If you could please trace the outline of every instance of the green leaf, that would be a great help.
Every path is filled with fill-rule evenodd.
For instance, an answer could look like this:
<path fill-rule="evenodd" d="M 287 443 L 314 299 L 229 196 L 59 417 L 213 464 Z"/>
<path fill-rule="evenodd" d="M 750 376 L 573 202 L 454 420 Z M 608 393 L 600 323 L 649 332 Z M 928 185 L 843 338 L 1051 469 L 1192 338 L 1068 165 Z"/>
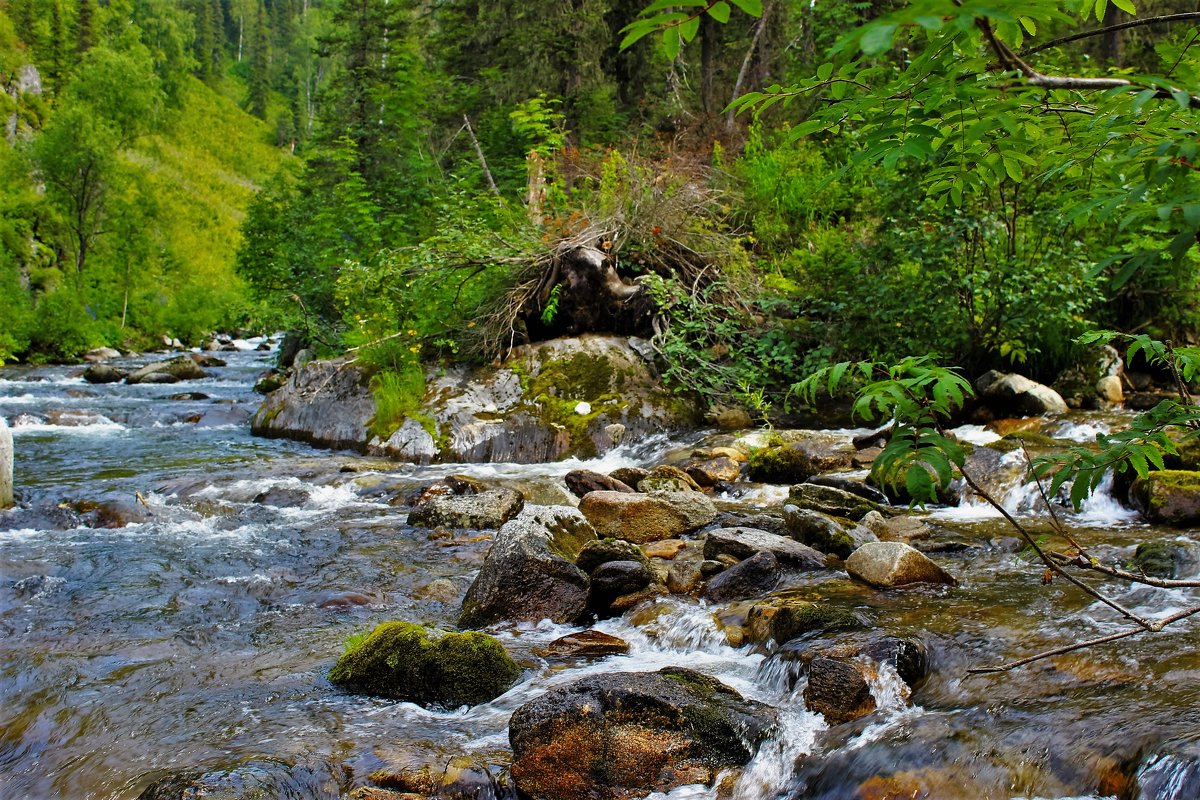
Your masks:
<path fill-rule="evenodd" d="M 688 19 L 679 25 L 678 31 L 683 42 L 689 42 L 693 40 L 699 32 L 700 20 L 699 15 Z"/>
<path fill-rule="evenodd" d="M 876 55 L 891 47 L 893 37 L 898 25 L 894 23 L 875 23 L 867 29 L 860 41 L 860 47 L 865 54 Z"/>
<path fill-rule="evenodd" d="M 728 23 L 731 13 L 731 9 L 728 3 L 723 1 L 716 3 L 708 9 L 708 14 L 720 23 Z"/>
<path fill-rule="evenodd" d="M 732 3 L 748 15 L 755 17 L 761 17 L 763 11 L 762 0 L 731 0 Z"/>
<path fill-rule="evenodd" d="M 1131 0 L 1110 0 L 1117 7 L 1128 14 L 1132 15 L 1136 15 L 1136 8 Z"/>
<path fill-rule="evenodd" d="M 678 28 L 669 28 L 663 31 L 663 42 L 664 50 L 668 58 L 672 61 L 678 58 L 681 46 L 681 40 Z"/>

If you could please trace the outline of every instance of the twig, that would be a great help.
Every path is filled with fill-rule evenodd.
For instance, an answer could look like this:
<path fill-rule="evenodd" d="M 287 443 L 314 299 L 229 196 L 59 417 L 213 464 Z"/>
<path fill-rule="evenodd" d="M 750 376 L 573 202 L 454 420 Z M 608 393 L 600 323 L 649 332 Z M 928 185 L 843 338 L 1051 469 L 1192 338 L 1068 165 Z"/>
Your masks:
<path fill-rule="evenodd" d="M 1188 20 L 1200 20 L 1200 12 L 1189 12 L 1177 14 L 1145 18 L 1078 33 L 1052 40 L 1045 43 L 1024 49 L 1020 52 L 1020 56 L 1028 56 L 1064 44 L 1083 39 L 1131 28 L 1163 23 Z"/>
<path fill-rule="evenodd" d="M 1181 611 L 1156 621 L 1148 628 L 1132 628 L 1118 633 L 1052 649 L 1015 661 L 993 667 L 971 668 L 967 670 L 968 674 L 990 674 L 1008 671 L 1038 661 L 1098 645 L 1107 643 L 1149 632 L 1156 633 L 1174 623 L 1200 613 L 1200 605 Z"/>

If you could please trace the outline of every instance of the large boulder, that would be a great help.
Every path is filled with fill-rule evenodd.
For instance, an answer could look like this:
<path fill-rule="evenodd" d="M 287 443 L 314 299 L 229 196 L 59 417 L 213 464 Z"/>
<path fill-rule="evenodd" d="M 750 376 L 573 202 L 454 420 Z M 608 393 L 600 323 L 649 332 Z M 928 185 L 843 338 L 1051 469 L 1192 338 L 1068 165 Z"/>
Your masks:
<path fill-rule="evenodd" d="M 179 356 L 166 360 L 152 363 L 128 374 L 125 379 L 128 384 L 151 383 L 171 383 L 188 380 L 198 380 L 209 376 L 190 356 Z"/>
<path fill-rule="evenodd" d="M 379 625 L 363 640 L 354 644 L 343 654 L 329 674 L 330 682 L 350 691 L 426 705 L 453 707 L 478 704 L 492 700 L 508 689 L 520 674 L 520 669 L 497 640 L 480 632 L 448 633 L 435 637 L 423 626 L 405 622 L 390 622 Z"/>
<path fill-rule="evenodd" d="M 639 544 L 675 537 L 695 530 L 711 522 L 716 516 L 716 510 L 709 498 L 698 492 L 666 492 L 655 494 L 633 494 L 611 491 L 601 491 L 588 493 L 581 501 L 579 508 L 601 536 L 622 539 Z"/>
<path fill-rule="evenodd" d="M 524 506 L 524 499 L 519 491 L 509 488 L 501 488 L 470 495 L 432 496 L 419 504 L 409 513 L 408 523 L 413 526 L 482 529 L 495 529 L 517 516 Z"/>
<path fill-rule="evenodd" d="M 1146 519 L 1151 522 L 1177 526 L 1192 526 L 1200 521 L 1200 471 L 1172 470 L 1150 472 L 1146 478 L 1136 480 L 1130 490 L 1130 499 Z"/>
<path fill-rule="evenodd" d="M 321 447 L 363 450 L 367 439 L 367 429 L 375 412 L 375 405 L 369 389 L 370 375 L 368 371 L 348 361 L 312 361 L 294 369 L 286 384 L 266 397 L 251 421 L 251 429 L 255 435 L 296 439 Z"/>
<path fill-rule="evenodd" d="M 652 362 L 653 351 L 643 340 L 616 336 L 585 335 L 576 338 L 552 340 L 516 347 L 500 366 L 454 366 L 426 370 L 426 390 L 416 412 L 405 419 L 388 435 L 373 436 L 368 429 L 376 410 L 368 372 L 348 361 L 315 361 L 297 366 L 286 385 L 267 396 L 254 419 L 253 429 L 256 434 L 300 439 L 320 446 L 347 447 L 373 454 L 425 464 L 433 461 L 541 463 L 574 455 L 590 457 L 615 448 L 619 442 L 666 430 L 693 428 L 701 418 L 696 404 L 664 388 Z"/>
<path fill-rule="evenodd" d="M 1052 413 L 1065 413 L 1070 409 L 1060 394 L 1049 387 L 1015 373 L 1003 373 L 993 370 L 979 377 L 975 382 L 974 387 L 979 398 L 998 416 L 1036 416 Z"/>
<path fill-rule="evenodd" d="M 833 487 L 809 483 L 802 483 L 790 487 L 788 503 L 802 509 L 814 510 L 827 515 L 850 518 L 857 521 L 872 511 L 882 512 L 883 507 L 879 504 L 853 493 Z"/>
<path fill-rule="evenodd" d="M 823 554 L 806 545 L 789 538 L 759 530 L 739 527 L 735 528 L 722 528 L 709 531 L 706 535 L 704 553 L 706 559 L 717 559 L 722 555 L 729 555 L 740 560 L 748 558 L 760 552 L 769 552 L 782 564 L 795 569 L 816 570 L 826 566 L 826 559 Z"/>
<path fill-rule="evenodd" d="M 863 543 L 845 562 L 845 568 L 852 577 L 876 587 L 891 588 L 917 583 L 927 583 L 957 585 L 956 579 L 918 550 L 901 542 L 880 542 Z"/>
<path fill-rule="evenodd" d="M 589 579 L 574 563 L 586 543 L 596 539 L 595 530 L 579 512 L 568 507 L 529 508 L 500 528 L 481 569 L 465 596 L 459 621 L 460 627 L 478 627 L 502 620 L 536 622 L 547 618 L 560 623 L 573 623 L 583 618 L 587 610 Z"/>
<path fill-rule="evenodd" d="M 551 690 L 517 709 L 510 721 L 509 736 L 513 754 L 511 773 L 519 793 L 532 800 L 627 800 L 689 784 L 711 784 L 722 770 L 745 765 L 775 725 L 775 713 L 763 704 L 743 699 L 737 692 L 710 677 L 676 666 L 653 673 L 617 673 L 591 676 Z"/>
<path fill-rule="evenodd" d="M 617 598 L 642 591 L 654 582 L 654 574 L 644 562 L 633 560 L 609 561 L 597 567 L 590 577 L 590 607 L 599 614 L 605 614 Z"/>

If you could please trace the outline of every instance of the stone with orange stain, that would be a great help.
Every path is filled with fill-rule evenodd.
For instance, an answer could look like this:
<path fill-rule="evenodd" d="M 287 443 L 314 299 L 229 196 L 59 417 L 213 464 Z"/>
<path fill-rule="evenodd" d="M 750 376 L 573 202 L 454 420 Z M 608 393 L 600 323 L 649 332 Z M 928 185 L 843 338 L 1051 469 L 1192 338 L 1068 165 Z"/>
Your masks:
<path fill-rule="evenodd" d="M 716 680 L 690 670 L 674 667 L 654 673 L 626 673 L 591 676 L 552 690 L 522 706 L 513 715 L 509 730 L 514 757 L 511 772 L 519 792 L 534 800 L 629 800 L 687 784 L 711 784 L 724 769 L 746 764 L 757 745 L 775 725 L 774 712 L 762 704 L 747 700 Z"/>

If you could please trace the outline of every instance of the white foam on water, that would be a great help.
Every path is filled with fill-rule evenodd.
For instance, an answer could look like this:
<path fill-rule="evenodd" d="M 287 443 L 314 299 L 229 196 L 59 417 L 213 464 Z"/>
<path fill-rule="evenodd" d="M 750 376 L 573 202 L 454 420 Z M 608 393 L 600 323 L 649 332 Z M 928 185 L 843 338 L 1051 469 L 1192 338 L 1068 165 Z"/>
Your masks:
<path fill-rule="evenodd" d="M 1107 434 L 1111 432 L 1111 427 L 1107 424 L 1099 421 L 1087 422 L 1063 421 L 1054 429 L 1052 435 L 1056 438 L 1079 442 L 1093 442 L 1098 434 Z"/>
<path fill-rule="evenodd" d="M 963 425 L 947 431 L 960 441 L 982 446 L 996 442 L 1002 438 L 999 434 L 980 425 Z"/>
<path fill-rule="evenodd" d="M 99 414 L 80 419 L 79 424 L 64 425 L 45 422 L 40 418 L 29 415 L 20 415 L 10 424 L 13 437 L 37 433 L 51 433 L 69 435 L 85 435 L 89 436 L 106 435 L 128 431 L 126 426 L 115 422 Z"/>

